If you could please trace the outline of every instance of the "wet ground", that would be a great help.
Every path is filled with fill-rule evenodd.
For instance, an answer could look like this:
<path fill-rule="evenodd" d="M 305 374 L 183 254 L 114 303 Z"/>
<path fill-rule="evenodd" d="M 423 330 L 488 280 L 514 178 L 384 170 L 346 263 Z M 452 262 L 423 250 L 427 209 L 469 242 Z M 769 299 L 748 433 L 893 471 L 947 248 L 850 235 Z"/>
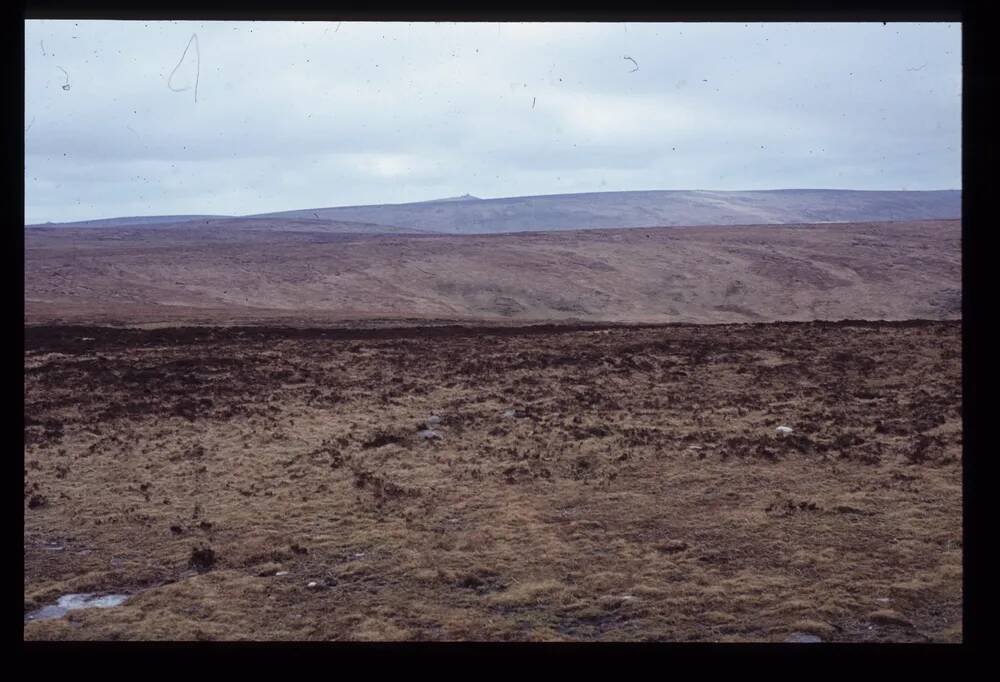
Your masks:
<path fill-rule="evenodd" d="M 46 620 L 63 617 L 70 611 L 79 609 L 92 608 L 111 608 L 122 605 L 127 599 L 129 595 L 117 595 L 69 594 L 59 598 L 56 604 L 46 606 L 25 615 L 25 621 Z"/>
<path fill-rule="evenodd" d="M 725 326 L 346 329 L 25 327 L 24 605 L 26 639 L 291 639 L 813 641 L 955 641 L 961 640 L 961 328 L 959 322 L 789 323 Z M 111 594 L 129 597 L 109 608 L 71 608 Z"/>

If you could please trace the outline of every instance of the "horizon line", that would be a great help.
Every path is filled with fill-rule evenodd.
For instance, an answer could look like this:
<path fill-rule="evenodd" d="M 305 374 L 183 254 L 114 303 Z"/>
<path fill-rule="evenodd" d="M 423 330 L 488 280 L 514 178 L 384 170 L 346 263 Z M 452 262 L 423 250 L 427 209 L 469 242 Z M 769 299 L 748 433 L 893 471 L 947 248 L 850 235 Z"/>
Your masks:
<path fill-rule="evenodd" d="M 413 201 L 357 204 L 346 204 L 330 206 L 283 209 L 250 214 L 158 213 L 139 215 L 116 216 L 70 220 L 24 223 L 23 227 L 31 227 L 49 225 L 68 225 L 93 222 L 134 219 L 163 218 L 240 218 L 261 217 L 300 211 L 385 206 L 399 206 L 432 202 L 449 203 L 468 203 L 467 196 L 476 201 L 492 201 L 508 199 L 522 199 L 597 194 L 617 194 L 663 192 L 699 192 L 732 193 L 808 191 L 854 192 L 877 192 L 881 193 L 900 192 L 962 192 L 962 188 L 925 189 L 921 190 L 902 189 L 884 190 L 820 187 L 782 187 L 780 188 L 744 190 L 721 190 L 700 188 L 692 189 L 652 189 L 591 191 L 528 195 L 509 195 L 493 197 L 482 197 L 470 193 L 449 197 Z"/>

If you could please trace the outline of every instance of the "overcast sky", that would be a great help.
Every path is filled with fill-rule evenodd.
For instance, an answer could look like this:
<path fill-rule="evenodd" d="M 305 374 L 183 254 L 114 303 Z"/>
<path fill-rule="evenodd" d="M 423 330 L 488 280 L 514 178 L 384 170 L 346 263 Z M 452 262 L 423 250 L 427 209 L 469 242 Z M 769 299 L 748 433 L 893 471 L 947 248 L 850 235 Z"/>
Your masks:
<path fill-rule="evenodd" d="M 157 214 L 243 214 L 330 206 L 417 201 L 464 194 L 491 197 L 615 190 L 825 188 L 866 189 L 957 189 L 961 187 L 961 28 L 959 24 L 791 24 L 486 23 L 27 21 L 25 39 L 25 218 L 27 223 Z"/>

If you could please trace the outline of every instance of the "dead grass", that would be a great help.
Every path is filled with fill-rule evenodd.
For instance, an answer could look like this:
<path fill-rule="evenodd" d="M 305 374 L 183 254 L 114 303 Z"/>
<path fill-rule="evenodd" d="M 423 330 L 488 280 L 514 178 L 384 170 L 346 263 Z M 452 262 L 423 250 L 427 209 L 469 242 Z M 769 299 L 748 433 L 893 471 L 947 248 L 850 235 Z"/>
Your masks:
<path fill-rule="evenodd" d="M 197 324 L 326 324 L 358 319 L 483 320 L 527 322 L 545 320 L 724 323 L 825 319 L 958 319 L 961 314 L 961 220 L 928 220 L 904 222 L 586 230 L 488 235 L 423 235 L 331 234 L 320 231 L 248 230 L 224 226 L 152 228 L 30 228 L 25 230 L 25 318 L 32 322 L 170 325 Z"/>
<path fill-rule="evenodd" d="M 961 462 L 960 325 L 955 323 L 841 325 L 814 323 L 582 331 L 560 334 L 407 337 L 334 340 L 263 330 L 253 339 L 230 330 L 194 337 L 175 329 L 125 334 L 88 330 L 95 341 L 75 342 L 73 329 L 27 331 L 25 366 L 25 612 L 69 592 L 129 592 L 135 595 L 122 607 L 71 612 L 65 619 L 24 624 L 25 639 L 607 640 L 778 641 L 798 631 L 837 641 L 957 641 L 961 639 Z M 442 440 L 426 441 L 416 433 L 430 415 L 440 415 Z M 210 547 L 216 561 L 201 573 L 191 563 L 192 551 Z M 774 434 L 779 423 L 795 428 L 788 438 Z"/>

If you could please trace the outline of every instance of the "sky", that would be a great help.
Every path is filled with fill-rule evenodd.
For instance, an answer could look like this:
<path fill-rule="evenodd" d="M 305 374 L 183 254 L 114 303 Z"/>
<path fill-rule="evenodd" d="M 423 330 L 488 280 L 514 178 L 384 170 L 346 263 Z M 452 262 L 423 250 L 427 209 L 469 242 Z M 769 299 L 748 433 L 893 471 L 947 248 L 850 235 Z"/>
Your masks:
<path fill-rule="evenodd" d="M 801 188 L 888 190 L 961 189 L 961 25 L 956 23 L 505 23 L 34 21 L 25 21 L 25 224 L 129 216 L 192 214 L 242 215 L 295 209 L 418 201 L 469 194 L 485 198 L 582 192 L 669 189 L 739 190 Z"/>

